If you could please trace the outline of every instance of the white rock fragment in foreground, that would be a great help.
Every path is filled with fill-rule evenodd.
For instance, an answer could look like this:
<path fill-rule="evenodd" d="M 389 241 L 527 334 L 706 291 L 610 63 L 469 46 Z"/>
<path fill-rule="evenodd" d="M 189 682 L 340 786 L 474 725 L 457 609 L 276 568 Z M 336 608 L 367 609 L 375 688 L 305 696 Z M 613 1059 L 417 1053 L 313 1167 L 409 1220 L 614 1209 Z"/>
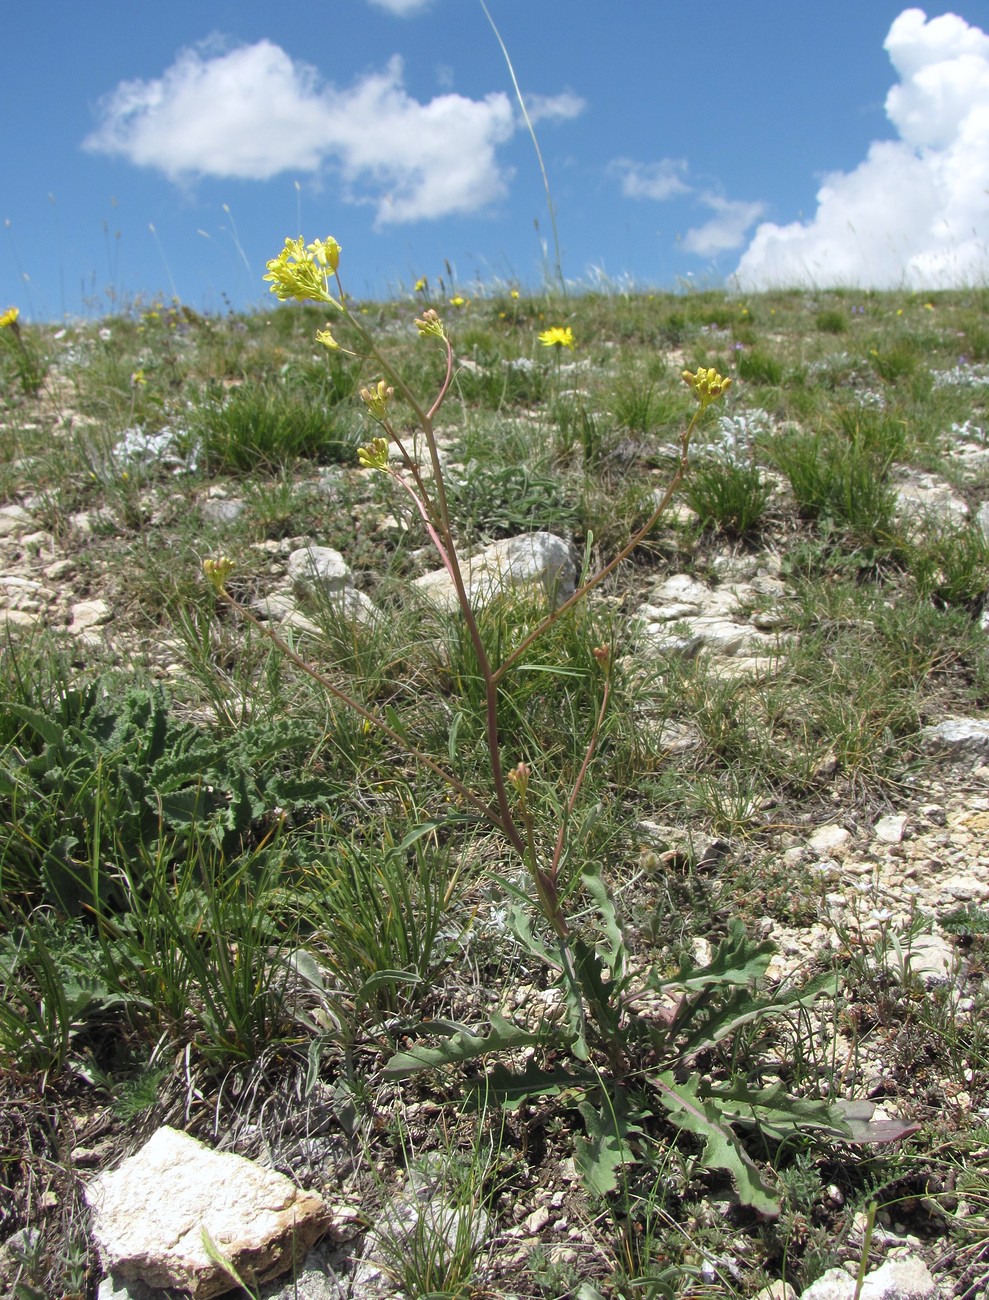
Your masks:
<path fill-rule="evenodd" d="M 916 1256 L 909 1255 L 895 1259 L 891 1259 L 865 1277 L 858 1300 L 940 1300 L 941 1293 L 925 1263 Z M 801 1293 L 800 1300 L 853 1300 L 856 1294 L 856 1278 L 844 1269 L 836 1268 L 829 1270 L 819 1279 Z"/>
<path fill-rule="evenodd" d="M 248 1281 L 270 1279 L 291 1266 L 329 1229 L 329 1209 L 319 1195 L 299 1189 L 285 1176 L 232 1154 L 215 1152 L 187 1135 L 163 1126 L 137 1154 L 95 1180 L 84 1191 L 93 1213 L 93 1233 L 104 1267 L 119 1278 L 186 1290 L 198 1300 L 205 1300 L 235 1288 L 229 1274 L 210 1258 L 203 1243 L 203 1230 Z"/>
<path fill-rule="evenodd" d="M 922 728 L 919 735 L 929 748 L 965 750 L 989 748 L 989 721 L 973 718 L 952 718 L 935 725 Z"/>

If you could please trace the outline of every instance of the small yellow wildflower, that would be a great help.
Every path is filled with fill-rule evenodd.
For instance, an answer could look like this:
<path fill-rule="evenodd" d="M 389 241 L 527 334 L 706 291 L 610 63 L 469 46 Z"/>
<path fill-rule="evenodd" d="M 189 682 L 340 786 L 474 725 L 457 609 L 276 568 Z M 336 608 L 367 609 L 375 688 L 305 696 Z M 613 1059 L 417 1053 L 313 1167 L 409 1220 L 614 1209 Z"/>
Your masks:
<path fill-rule="evenodd" d="M 726 392 L 732 383 L 731 378 L 722 376 L 713 368 L 708 369 L 700 367 L 695 374 L 685 369 L 682 373 L 683 379 L 693 391 L 702 411 Z"/>
<path fill-rule="evenodd" d="M 415 281 L 414 292 L 424 292 L 427 288 L 427 279 L 424 277 L 420 277 Z"/>
<path fill-rule="evenodd" d="M 316 341 L 331 350 L 339 349 L 339 345 L 333 337 L 329 325 L 322 330 L 318 330 L 315 335 Z"/>
<path fill-rule="evenodd" d="M 330 274 L 334 273 L 339 261 L 340 247 L 333 238 L 304 245 L 302 238 L 286 239 L 284 247 L 278 257 L 267 261 L 268 272 L 262 279 L 272 282 L 271 291 L 282 301 L 292 298 L 302 301 L 312 300 L 326 302 L 338 307 L 342 305 L 330 293 L 327 286 Z"/>
<path fill-rule="evenodd" d="M 14 325 L 17 321 L 19 316 L 19 309 L 15 306 L 10 306 L 0 317 L 0 328 L 3 328 Z"/>
<path fill-rule="evenodd" d="M 312 253 L 314 260 L 318 263 L 327 267 L 333 274 L 338 270 L 341 247 L 332 236 L 328 236 L 325 241 L 318 240 L 314 241 L 307 246 L 307 250 Z"/>
<path fill-rule="evenodd" d="M 222 591 L 228 576 L 235 566 L 233 561 L 225 556 L 220 556 L 215 559 L 209 558 L 205 559 L 202 566 L 205 577 L 217 592 Z"/>
<path fill-rule="evenodd" d="M 135 387 L 147 385 L 147 377 L 143 367 L 132 372 L 130 379 L 131 385 Z"/>
<path fill-rule="evenodd" d="M 457 295 L 448 300 L 451 306 L 460 309 L 467 306 L 469 300 L 464 299 L 461 295 Z"/>
<path fill-rule="evenodd" d="M 386 380 L 380 379 L 377 384 L 371 387 L 361 387 L 360 396 L 364 402 L 373 418 L 383 423 L 386 417 L 387 404 L 394 395 L 394 389 L 387 384 Z"/>
<path fill-rule="evenodd" d="M 386 470 L 388 462 L 388 440 L 383 437 L 376 437 L 368 444 L 358 449 L 358 459 L 361 466 L 372 470 Z"/>
<path fill-rule="evenodd" d="M 549 328 L 538 335 L 539 341 L 544 347 L 565 347 L 571 350 L 575 350 L 575 340 L 571 327 L 554 326 Z"/>
<path fill-rule="evenodd" d="M 420 337 L 434 337 L 445 339 L 445 334 L 441 318 L 434 309 L 428 309 L 421 318 L 416 318 L 415 323 Z"/>
<path fill-rule="evenodd" d="M 518 300 L 520 296 L 518 289 L 512 289 L 510 292 L 510 297 L 514 300 Z"/>

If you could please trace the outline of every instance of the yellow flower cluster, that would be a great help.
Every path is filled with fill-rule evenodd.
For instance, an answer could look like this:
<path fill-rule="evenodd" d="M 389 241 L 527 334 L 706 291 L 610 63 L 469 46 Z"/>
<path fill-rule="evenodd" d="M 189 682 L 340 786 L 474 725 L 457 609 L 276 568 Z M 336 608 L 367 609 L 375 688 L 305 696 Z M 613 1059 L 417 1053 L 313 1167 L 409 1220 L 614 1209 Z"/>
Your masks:
<path fill-rule="evenodd" d="M 707 368 L 699 367 L 696 373 L 685 370 L 681 373 L 684 381 L 692 390 L 702 410 L 718 399 L 728 390 L 732 382 L 731 378 L 722 376 L 713 368 Z"/>
<path fill-rule="evenodd" d="M 4 328 L 9 326 L 13 326 L 17 321 L 19 316 L 19 308 L 12 306 L 0 315 L 0 328 Z"/>
<path fill-rule="evenodd" d="M 436 337 L 442 340 L 446 338 L 442 321 L 437 312 L 432 308 L 423 313 L 422 317 L 414 320 L 420 337 Z"/>
<path fill-rule="evenodd" d="M 538 337 L 541 344 L 546 347 L 565 347 L 573 351 L 576 345 L 572 330 L 569 326 L 565 327 L 555 326 L 540 333 Z"/>
<path fill-rule="evenodd" d="M 383 437 L 376 437 L 368 444 L 358 449 L 358 459 L 361 467 L 373 470 L 386 470 L 388 462 L 388 440 Z"/>
<path fill-rule="evenodd" d="M 223 590 L 227 578 L 235 566 L 233 561 L 225 556 L 220 556 L 214 559 L 209 557 L 203 561 L 202 567 L 205 576 L 214 589 L 219 592 Z"/>
<path fill-rule="evenodd" d="M 371 416 L 380 422 L 385 422 L 388 402 L 394 395 L 394 388 L 388 385 L 385 379 L 381 379 L 373 386 L 360 388 L 360 396 L 367 407 Z"/>
<path fill-rule="evenodd" d="M 271 290 L 280 300 L 295 299 L 302 301 L 323 301 L 339 308 L 343 305 L 329 292 L 329 278 L 337 272 L 341 249 L 336 239 L 329 238 L 304 244 L 302 238 L 286 239 L 284 247 L 278 257 L 267 261 L 268 272 L 262 279 L 271 282 Z"/>

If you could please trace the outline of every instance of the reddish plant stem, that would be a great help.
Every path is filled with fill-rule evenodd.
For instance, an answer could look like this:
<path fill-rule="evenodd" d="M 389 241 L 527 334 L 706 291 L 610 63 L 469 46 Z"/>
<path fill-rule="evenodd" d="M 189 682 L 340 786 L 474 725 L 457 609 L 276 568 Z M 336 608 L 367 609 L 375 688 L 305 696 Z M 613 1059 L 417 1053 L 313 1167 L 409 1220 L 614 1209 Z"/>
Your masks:
<path fill-rule="evenodd" d="M 475 653 L 485 689 L 486 703 L 486 741 L 489 754 L 493 784 L 499 812 L 499 824 L 519 856 L 526 862 L 525 842 L 515 821 L 505 782 L 498 725 L 497 676 L 492 670 L 465 584 L 453 537 L 443 475 L 432 421 L 448 391 L 453 372 L 453 353 L 449 340 L 445 340 L 447 359 L 446 375 L 440 393 L 427 412 L 423 409 L 400 375 L 380 352 L 363 326 L 348 313 L 349 318 L 357 328 L 371 353 L 379 363 L 394 386 L 411 408 L 425 436 L 430 459 L 438 518 L 436 524 L 442 543 L 440 554 L 445 550 L 449 561 L 448 568 Z M 431 500 L 423 486 L 425 501 Z"/>

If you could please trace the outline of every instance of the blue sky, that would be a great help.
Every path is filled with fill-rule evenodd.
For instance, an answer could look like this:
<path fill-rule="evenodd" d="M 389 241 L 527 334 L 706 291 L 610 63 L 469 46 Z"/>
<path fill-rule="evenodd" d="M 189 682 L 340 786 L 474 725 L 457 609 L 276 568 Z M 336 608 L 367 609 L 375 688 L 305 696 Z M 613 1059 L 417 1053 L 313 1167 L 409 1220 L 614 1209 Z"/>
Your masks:
<path fill-rule="evenodd" d="M 263 266 L 289 235 L 334 236 L 344 248 L 344 284 L 358 298 L 407 292 L 420 275 L 466 294 L 494 281 L 539 288 L 555 260 L 544 185 L 502 53 L 478 0 L 217 0 L 37 0 L 7 7 L 0 61 L 5 106 L 0 157 L 0 307 L 17 304 L 28 318 L 49 320 L 124 307 L 138 295 L 174 294 L 202 311 L 264 304 Z M 563 272 L 571 281 L 661 288 L 728 283 L 747 291 L 784 284 L 933 288 L 989 278 L 989 0 L 961 0 L 951 11 L 876 0 L 749 0 L 569 1 L 487 0 L 512 60 L 543 153 L 557 217 Z"/>

